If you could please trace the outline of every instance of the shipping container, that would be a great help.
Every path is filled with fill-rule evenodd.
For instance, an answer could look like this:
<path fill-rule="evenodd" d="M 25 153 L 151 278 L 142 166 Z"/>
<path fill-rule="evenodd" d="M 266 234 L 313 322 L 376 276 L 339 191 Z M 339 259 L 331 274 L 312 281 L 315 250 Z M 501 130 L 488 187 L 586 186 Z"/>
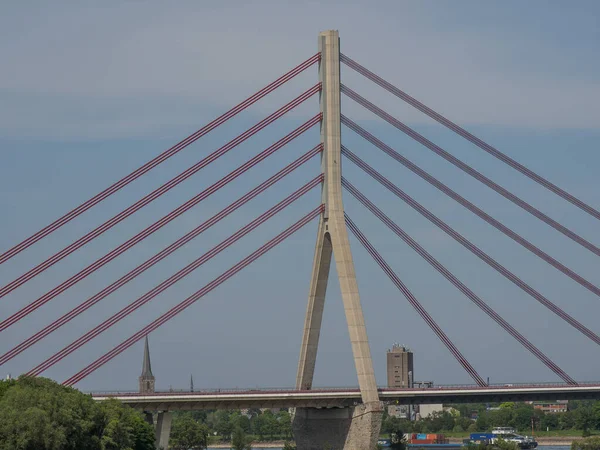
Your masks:
<path fill-rule="evenodd" d="M 427 439 L 427 435 L 426 434 L 418 433 L 416 438 L 420 440 Z"/>

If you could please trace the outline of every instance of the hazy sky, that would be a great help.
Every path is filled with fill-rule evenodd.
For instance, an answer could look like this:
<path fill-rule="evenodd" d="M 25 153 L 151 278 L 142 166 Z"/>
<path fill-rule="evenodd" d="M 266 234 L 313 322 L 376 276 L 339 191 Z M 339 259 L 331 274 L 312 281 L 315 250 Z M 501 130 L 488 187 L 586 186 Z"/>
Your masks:
<path fill-rule="evenodd" d="M 600 7 L 596 1 L 421 1 L 193 2 L 5 2 L 0 8 L 0 252 L 11 247 L 233 106 L 316 52 L 318 31 L 338 28 L 344 53 L 598 209 L 600 197 L 597 169 L 600 165 Z M 196 388 L 294 386 L 316 231 L 316 220 L 261 259 L 149 336 L 157 388 L 186 388 L 193 373 Z M 578 380 L 598 380 L 600 349 L 471 254 L 346 161 L 343 173 L 401 226 L 568 373 Z M 348 195 L 346 210 L 479 372 L 493 382 L 553 381 L 557 378 Z M 599 334 L 599 299 L 495 230 L 344 128 L 344 143 L 469 239 Z M 470 379 L 355 239 L 351 241 L 378 384 L 385 384 L 385 351 L 396 341 L 415 351 L 415 378 L 443 384 L 470 383 Z M 89 245 L 0 300 L 0 318 L 6 318 L 220 178 L 319 111 L 315 97 Z M 0 335 L 1 354 L 141 263 L 318 143 L 318 132 L 315 128 L 133 249 Z M 92 210 L 0 267 L 0 285 L 6 284 L 185 169 L 318 81 L 315 67 Z M 319 173 L 316 159 L 69 324 L 0 368 L 0 375 L 27 371 L 206 251 Z M 481 185 L 345 98 L 342 110 L 394 148 L 593 283 L 600 285 L 598 258 Z M 598 222 L 344 67 L 343 82 L 598 246 Z M 318 188 L 132 315 L 45 373 L 58 381 L 64 380 L 210 281 L 314 207 L 320 199 Z M 315 380 L 317 386 L 345 386 L 357 384 L 337 279 L 329 286 Z M 86 390 L 136 389 L 144 347 L 141 341 L 77 385 Z"/>

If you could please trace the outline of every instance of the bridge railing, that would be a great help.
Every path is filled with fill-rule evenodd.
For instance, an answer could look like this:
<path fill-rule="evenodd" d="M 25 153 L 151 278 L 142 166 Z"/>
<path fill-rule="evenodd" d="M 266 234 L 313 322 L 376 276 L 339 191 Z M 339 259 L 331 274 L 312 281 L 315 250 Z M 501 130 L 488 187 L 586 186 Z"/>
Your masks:
<path fill-rule="evenodd" d="M 460 390 L 464 389 L 473 390 L 500 389 L 539 388 L 552 388 L 575 387 L 566 383 L 552 382 L 533 382 L 531 383 L 496 383 L 481 387 L 473 384 L 459 384 L 437 385 L 424 387 L 402 388 L 378 387 L 379 391 L 383 392 L 388 391 L 406 391 L 447 390 Z M 148 395 L 169 395 L 178 394 L 183 395 L 187 394 L 191 395 L 238 394 L 242 393 L 246 394 L 257 393 L 267 394 L 270 393 L 282 393 L 305 392 L 292 387 L 265 387 L 243 388 L 236 387 L 234 388 L 202 388 L 192 391 L 184 389 L 178 389 L 160 390 Z M 92 391 L 87 393 L 93 396 L 133 396 L 140 395 L 139 392 L 124 390 L 113 390 L 109 391 Z M 359 386 L 347 386 L 345 387 L 320 387 L 310 390 L 314 393 L 339 392 L 359 392 Z M 583 382 L 578 384 L 579 387 L 600 386 L 600 382 L 597 381 L 593 382 Z"/>

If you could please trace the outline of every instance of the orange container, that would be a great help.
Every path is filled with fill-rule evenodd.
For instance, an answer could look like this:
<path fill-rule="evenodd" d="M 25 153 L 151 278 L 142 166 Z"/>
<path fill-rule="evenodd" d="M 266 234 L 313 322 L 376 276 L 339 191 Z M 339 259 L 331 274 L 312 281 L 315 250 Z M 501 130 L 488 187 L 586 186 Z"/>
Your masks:
<path fill-rule="evenodd" d="M 426 439 L 429 440 L 435 440 L 439 437 L 438 436 L 437 434 L 427 434 L 427 435 Z"/>

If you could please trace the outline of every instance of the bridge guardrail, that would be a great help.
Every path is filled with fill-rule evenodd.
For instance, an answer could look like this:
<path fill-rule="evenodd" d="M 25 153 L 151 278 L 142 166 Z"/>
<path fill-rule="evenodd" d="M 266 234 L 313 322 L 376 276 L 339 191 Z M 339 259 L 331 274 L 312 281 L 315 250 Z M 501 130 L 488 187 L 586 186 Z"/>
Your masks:
<path fill-rule="evenodd" d="M 549 382 L 535 383 L 499 383 L 481 387 L 477 385 L 466 384 L 443 385 L 427 387 L 401 388 L 378 387 L 379 392 L 404 390 L 408 392 L 434 390 L 455 390 L 464 389 L 475 390 L 498 389 L 525 388 L 548 388 L 577 387 L 565 383 Z M 278 387 L 276 388 L 241 388 L 238 387 L 234 388 L 220 388 L 198 389 L 191 391 L 183 389 L 173 389 L 161 391 L 157 391 L 151 395 L 157 396 L 164 395 L 181 394 L 198 395 L 248 393 L 280 393 L 307 392 L 291 388 Z M 140 395 L 140 392 L 130 391 L 109 390 L 111 391 L 92 391 L 87 393 L 93 396 L 131 396 Z M 318 387 L 310 391 L 317 393 L 359 391 L 359 386 L 349 386 L 347 387 Z M 600 382 L 583 382 L 578 384 L 578 387 L 585 387 L 600 386 Z"/>

